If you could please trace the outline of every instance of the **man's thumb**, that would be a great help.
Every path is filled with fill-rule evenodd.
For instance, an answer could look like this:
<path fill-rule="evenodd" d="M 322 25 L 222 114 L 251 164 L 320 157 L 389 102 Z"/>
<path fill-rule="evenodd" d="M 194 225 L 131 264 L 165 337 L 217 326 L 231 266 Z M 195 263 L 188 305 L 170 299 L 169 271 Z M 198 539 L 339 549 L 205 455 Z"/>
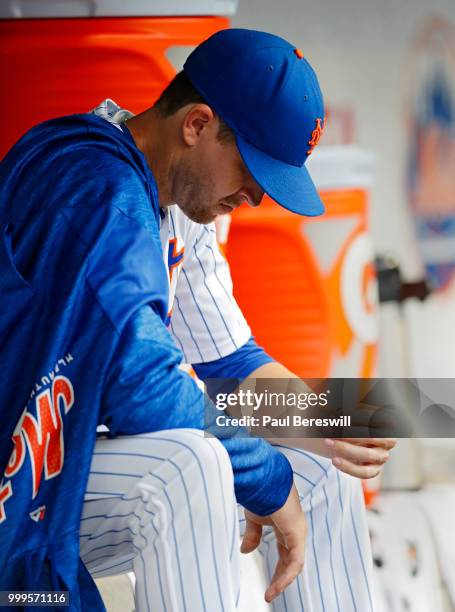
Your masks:
<path fill-rule="evenodd" d="M 262 532 L 262 526 L 254 522 L 247 518 L 246 521 L 246 526 L 240 549 L 242 553 L 249 553 L 256 549 L 259 544 L 261 540 Z"/>

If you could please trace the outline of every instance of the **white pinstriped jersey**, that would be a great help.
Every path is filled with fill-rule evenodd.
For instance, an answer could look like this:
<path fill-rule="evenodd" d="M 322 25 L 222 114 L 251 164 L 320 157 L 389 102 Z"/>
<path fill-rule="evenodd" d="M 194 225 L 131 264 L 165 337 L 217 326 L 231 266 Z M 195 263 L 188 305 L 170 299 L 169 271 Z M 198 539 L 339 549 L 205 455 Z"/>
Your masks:
<path fill-rule="evenodd" d="M 160 234 L 165 265 L 168 271 L 169 283 L 169 306 L 170 330 L 187 363 L 197 363 L 213 361 L 230 354 L 247 342 L 251 335 L 251 331 L 232 294 L 232 283 L 227 262 L 218 247 L 214 224 L 202 225 L 191 220 L 181 211 L 176 203 L 166 209 L 161 224 Z M 121 123 L 132 116 L 130 112 L 120 108 L 115 102 L 107 98 L 93 112 L 121 129 Z"/>
<path fill-rule="evenodd" d="M 217 242 L 214 224 L 202 225 L 194 222 L 185 216 L 177 205 L 172 205 L 167 210 L 160 231 L 164 255 L 170 278 L 170 309 L 172 313 L 170 328 L 188 363 L 195 363 L 212 361 L 228 355 L 243 345 L 251 335 L 251 331 L 232 295 L 232 283 L 227 263 L 220 251 Z M 184 244 L 183 262 L 172 269 L 172 253 L 181 250 Z"/>

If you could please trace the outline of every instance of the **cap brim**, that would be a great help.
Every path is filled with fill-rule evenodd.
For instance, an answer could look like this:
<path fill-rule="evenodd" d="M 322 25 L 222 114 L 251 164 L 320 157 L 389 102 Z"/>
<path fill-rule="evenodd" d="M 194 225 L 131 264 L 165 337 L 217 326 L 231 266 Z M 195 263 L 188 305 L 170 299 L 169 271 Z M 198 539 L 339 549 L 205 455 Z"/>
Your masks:
<path fill-rule="evenodd" d="M 308 216 L 317 216 L 325 213 L 325 208 L 314 184 L 305 165 L 299 166 L 289 165 L 266 154 L 250 144 L 237 134 L 236 139 L 237 145 L 242 158 L 253 178 L 268 196 L 285 208 L 297 214 Z"/>

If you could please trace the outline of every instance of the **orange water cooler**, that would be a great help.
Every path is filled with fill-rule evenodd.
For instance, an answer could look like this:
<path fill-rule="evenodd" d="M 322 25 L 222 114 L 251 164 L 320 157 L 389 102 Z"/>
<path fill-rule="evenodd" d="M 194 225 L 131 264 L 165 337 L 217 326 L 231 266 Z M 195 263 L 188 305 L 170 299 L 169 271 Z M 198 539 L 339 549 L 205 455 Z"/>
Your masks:
<path fill-rule="evenodd" d="M 372 159 L 368 153 L 354 147 L 320 147 L 308 161 L 308 167 L 324 201 L 326 212 L 322 217 L 311 218 L 295 215 L 266 198 L 258 209 L 243 207 L 233 214 L 226 251 L 234 281 L 235 295 L 251 326 L 259 343 L 277 359 L 302 377 L 371 377 L 375 374 L 378 333 L 377 316 L 377 290 L 373 264 L 373 254 L 368 228 L 368 208 L 372 177 Z"/>
<path fill-rule="evenodd" d="M 228 16 L 236 12 L 237 0 L 195 0 L 190 3 L 173 0 L 131 0 L 127 2 L 120 0 L 1 0 L 0 5 L 0 80 L 4 85 L 2 97 L 2 113 L 3 121 L 0 151 L 0 159 L 20 136 L 33 125 L 47 119 L 67 114 L 86 112 L 108 97 L 135 113 L 150 107 L 163 88 L 180 68 L 191 49 L 214 32 L 229 25 Z"/>
<path fill-rule="evenodd" d="M 373 263 L 373 253 L 369 230 L 368 211 L 374 163 L 370 154 L 355 147 L 319 147 L 308 161 L 308 167 L 326 207 L 326 213 L 318 218 L 301 217 L 285 210 L 266 197 L 258 210 L 242 206 L 232 217 L 225 249 L 233 277 L 235 296 L 252 328 L 258 342 L 276 359 L 303 378 L 368 378 L 376 375 L 378 332 L 377 306 L 378 302 L 377 286 Z M 380 478 L 364 482 L 365 501 L 369 506 L 379 494 Z"/>

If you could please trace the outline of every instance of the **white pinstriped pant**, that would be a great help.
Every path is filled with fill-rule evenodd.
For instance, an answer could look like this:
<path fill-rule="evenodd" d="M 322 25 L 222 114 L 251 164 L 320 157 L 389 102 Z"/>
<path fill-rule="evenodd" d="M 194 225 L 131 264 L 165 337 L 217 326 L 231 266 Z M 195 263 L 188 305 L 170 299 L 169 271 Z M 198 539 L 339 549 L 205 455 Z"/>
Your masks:
<path fill-rule="evenodd" d="M 80 536 L 81 556 L 94 578 L 133 570 L 136 576 L 136 611 L 144 612 L 235 612 L 240 595 L 239 574 L 239 536 L 244 524 L 243 511 L 235 502 L 232 471 L 227 453 L 217 440 L 204 438 L 202 432 L 194 430 L 170 430 L 150 434 L 98 440 L 95 448 L 81 522 Z M 371 557 L 360 482 L 336 470 L 328 460 L 304 451 L 279 446 L 292 465 L 309 526 L 304 572 L 273 604 L 273 612 L 373 612 L 370 583 Z M 277 559 L 273 530 L 269 529 L 260 547 L 266 573 L 270 579 Z"/>

